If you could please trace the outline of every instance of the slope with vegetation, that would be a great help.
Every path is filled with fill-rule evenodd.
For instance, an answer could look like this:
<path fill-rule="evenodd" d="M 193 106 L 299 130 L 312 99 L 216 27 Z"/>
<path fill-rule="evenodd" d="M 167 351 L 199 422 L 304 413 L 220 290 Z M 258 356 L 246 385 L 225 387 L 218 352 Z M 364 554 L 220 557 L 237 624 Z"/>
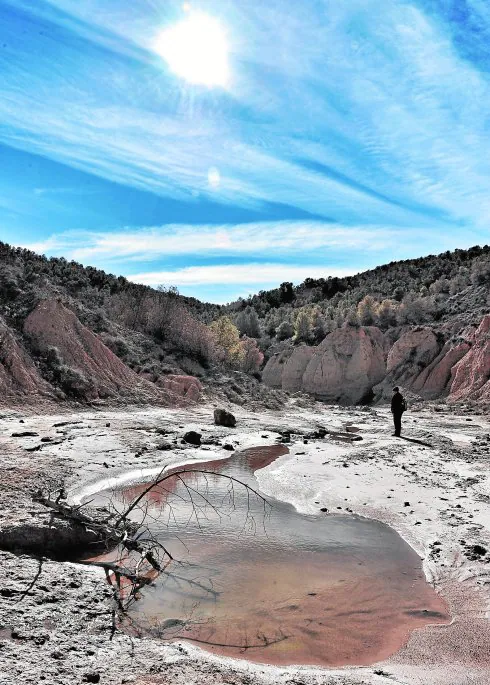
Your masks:
<path fill-rule="evenodd" d="M 254 339 L 240 337 L 230 318 L 219 317 L 220 307 L 182 296 L 173 288 L 156 290 L 78 263 L 38 255 L 30 251 L 0 243 L 0 397 L 7 402 L 19 397 L 40 397 L 92 401 L 108 399 L 169 403 L 183 398 L 196 400 L 201 388 L 200 382 L 191 380 L 193 376 L 212 377 L 218 386 L 217 368 L 236 374 L 228 392 L 233 400 L 239 397 L 239 386 L 251 383 L 243 374 L 257 372 L 263 359 Z"/>
<path fill-rule="evenodd" d="M 328 402 L 360 403 L 387 398 L 391 384 L 398 383 L 419 396 L 429 398 L 448 397 L 455 401 L 487 401 L 490 394 L 490 348 L 488 328 L 490 273 L 490 247 L 478 247 L 393 263 L 347 278 L 308 279 L 296 288 L 290 282 L 222 307 L 179 295 L 175 288 L 156 290 L 66 259 L 50 258 L 0 243 L 0 393 L 5 401 L 19 396 L 86 401 L 115 400 L 155 402 L 196 401 L 203 387 L 196 376 L 218 396 L 243 405 L 253 395 L 272 407 L 280 405 L 280 396 L 267 390 L 266 386 L 290 392 L 302 391 Z M 264 360 L 263 385 L 258 382 Z"/>
<path fill-rule="evenodd" d="M 274 290 L 261 292 L 245 300 L 241 299 L 224 309 L 243 334 L 255 337 L 267 361 L 263 375 L 264 381 L 273 387 L 289 391 L 303 391 L 329 402 L 356 403 L 388 398 L 393 383 L 401 384 L 415 395 L 425 398 L 448 397 L 450 401 L 469 401 L 488 402 L 490 395 L 490 348 L 486 315 L 490 310 L 490 246 L 477 247 L 388 264 L 366 272 L 345 278 L 307 279 L 298 287 L 286 282 Z M 462 384 L 461 378 L 469 375 L 472 380 Z"/>

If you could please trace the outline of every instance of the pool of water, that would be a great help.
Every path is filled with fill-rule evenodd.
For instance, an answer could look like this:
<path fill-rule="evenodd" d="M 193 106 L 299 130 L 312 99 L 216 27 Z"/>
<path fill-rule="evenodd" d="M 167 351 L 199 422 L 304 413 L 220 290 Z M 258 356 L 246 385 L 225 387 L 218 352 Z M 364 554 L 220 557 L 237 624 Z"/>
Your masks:
<path fill-rule="evenodd" d="M 210 651 L 263 663 L 335 666 L 351 664 L 368 665 L 389 656 L 403 645 L 412 629 L 432 623 L 447 623 L 449 619 L 444 602 L 426 582 L 419 556 L 393 529 L 376 521 L 355 516 L 328 514 L 313 516 L 300 514 L 291 505 L 268 497 L 266 501 L 225 476 L 230 476 L 258 490 L 254 472 L 288 451 L 282 446 L 254 448 L 235 453 L 231 458 L 187 467 L 214 473 L 191 472 L 169 479 L 146 494 L 135 513 L 176 559 L 141 594 L 129 611 L 126 628 L 134 632 L 169 639 L 190 639 Z M 98 494 L 95 504 L 102 505 L 110 498 L 121 510 L 145 490 L 144 484 Z"/>

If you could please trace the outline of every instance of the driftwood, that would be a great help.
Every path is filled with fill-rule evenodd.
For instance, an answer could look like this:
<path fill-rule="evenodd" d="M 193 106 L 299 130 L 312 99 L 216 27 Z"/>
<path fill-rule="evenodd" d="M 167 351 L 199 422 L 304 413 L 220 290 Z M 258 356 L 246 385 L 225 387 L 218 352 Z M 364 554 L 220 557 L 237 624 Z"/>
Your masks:
<path fill-rule="evenodd" d="M 220 516 L 219 508 L 213 505 L 204 492 L 195 489 L 183 479 L 187 474 L 225 478 L 230 485 L 230 501 L 234 504 L 234 488 L 238 486 L 243 487 L 247 493 L 248 502 L 247 515 L 250 510 L 250 497 L 255 497 L 262 502 L 265 514 L 269 505 L 263 496 L 244 482 L 232 476 L 198 468 L 177 468 L 169 471 L 165 465 L 160 472 L 128 506 L 121 514 L 112 505 L 100 516 L 96 510 L 88 510 L 91 501 L 76 506 L 68 504 L 64 491 L 60 490 L 56 497 L 46 496 L 40 492 L 34 496 L 34 500 L 50 509 L 54 515 L 82 526 L 93 534 L 95 548 L 116 554 L 116 559 L 93 558 L 78 562 L 102 568 L 113 591 L 114 606 L 112 625 L 112 633 L 116 631 L 116 616 L 126 615 L 132 603 L 138 599 L 140 590 L 162 574 L 216 596 L 220 594 L 211 587 L 168 571 L 169 564 L 176 561 L 168 549 L 158 541 L 145 523 L 146 511 L 143 505 L 144 498 L 152 489 L 159 486 L 164 488 L 165 480 L 176 479 L 184 486 L 198 523 L 200 506 L 198 499 Z M 131 519 L 131 513 L 143 512 L 143 521 L 138 523 Z"/>

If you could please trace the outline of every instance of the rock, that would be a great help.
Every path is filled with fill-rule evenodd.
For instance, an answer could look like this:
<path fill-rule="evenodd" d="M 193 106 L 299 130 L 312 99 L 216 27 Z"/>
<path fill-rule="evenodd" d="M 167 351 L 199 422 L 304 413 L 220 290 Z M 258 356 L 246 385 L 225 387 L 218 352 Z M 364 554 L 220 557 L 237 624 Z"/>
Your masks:
<path fill-rule="evenodd" d="M 452 379 L 448 401 L 457 402 L 470 400 L 488 404 L 490 400 L 490 315 L 486 315 L 470 341 L 472 343 L 471 348 L 452 369 Z"/>
<path fill-rule="evenodd" d="M 381 384 L 374 388 L 375 393 L 383 399 L 390 399 L 392 395 L 392 388 L 397 385 L 416 392 L 421 390 L 426 376 L 421 374 L 438 356 L 443 345 L 431 328 L 421 328 L 411 329 L 402 334 L 389 351 L 386 366 L 386 376 Z"/>
<path fill-rule="evenodd" d="M 232 444 L 228 443 L 226 443 L 222 446 L 224 450 L 230 451 L 234 451 L 235 449 L 235 448 Z"/>
<path fill-rule="evenodd" d="M 303 376 L 309 363 L 314 355 L 315 348 L 304 345 L 294 348 L 293 352 L 283 366 L 282 379 L 282 390 L 289 392 L 300 392 L 303 388 Z"/>
<path fill-rule="evenodd" d="M 284 366 L 293 352 L 293 348 L 290 348 L 272 356 L 268 361 L 265 366 L 262 373 L 262 382 L 273 388 L 282 389 L 283 375 Z"/>
<path fill-rule="evenodd" d="M 284 351 L 272 357 L 267 363 L 263 373 L 263 382 L 270 386 L 293 392 L 304 391 L 323 401 L 347 404 L 353 404 L 369 400 L 372 393 L 372 387 L 383 379 L 385 372 L 385 352 L 386 342 L 380 330 L 375 327 L 345 327 L 327 335 L 323 342 L 317 347 L 302 346 Z"/>
<path fill-rule="evenodd" d="M 444 346 L 439 354 L 420 374 L 413 384 L 413 389 L 426 399 L 434 399 L 446 395 L 448 391 L 452 375 L 452 369 L 461 358 L 467 353 L 470 348 L 469 344 L 465 342 L 453 346 L 449 341 Z"/>
<path fill-rule="evenodd" d="M 214 410 L 214 424 L 232 428 L 236 426 L 236 419 L 234 415 L 226 410 L 224 409 L 218 408 Z"/>
<path fill-rule="evenodd" d="M 93 671 L 91 672 L 86 672 L 83 676 L 83 681 L 89 683 L 99 683 L 100 681 L 100 675 L 97 671 Z"/>
<path fill-rule="evenodd" d="M 380 330 L 375 327 L 344 327 L 328 335 L 316 349 L 303 375 L 303 390 L 313 395 L 316 399 L 343 404 L 355 404 L 367 401 L 371 398 L 373 386 L 381 381 L 385 374 L 385 340 Z"/>
<path fill-rule="evenodd" d="M 197 431 L 189 431 L 184 434 L 183 439 L 186 443 L 191 444 L 196 446 L 200 446 L 201 444 L 201 434 L 196 432 Z"/>
<path fill-rule="evenodd" d="M 33 431 L 23 431 L 19 432 L 14 432 L 10 435 L 13 437 L 34 437 L 38 436 L 38 433 Z"/>
<path fill-rule="evenodd" d="M 167 451 L 173 448 L 173 446 L 170 442 L 166 441 L 161 441 L 156 447 L 157 450 L 162 451 Z M 196 433 L 196 435 L 200 435 L 198 434 Z"/>
<path fill-rule="evenodd" d="M 159 377 L 155 382 L 157 386 L 170 391 L 178 396 L 194 402 L 199 401 L 202 391 L 202 384 L 196 377 L 188 375 L 164 375 Z"/>

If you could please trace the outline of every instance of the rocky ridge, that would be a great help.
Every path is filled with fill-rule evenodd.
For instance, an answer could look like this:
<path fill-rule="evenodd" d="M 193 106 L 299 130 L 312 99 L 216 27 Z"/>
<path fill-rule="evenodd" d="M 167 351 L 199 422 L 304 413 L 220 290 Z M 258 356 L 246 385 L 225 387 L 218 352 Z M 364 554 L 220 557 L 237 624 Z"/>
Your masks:
<path fill-rule="evenodd" d="M 287 349 L 271 357 L 264 368 L 263 381 L 272 387 L 293 392 L 303 391 L 320 400 L 342 404 L 356 404 L 386 400 L 390 397 L 392 387 L 397 384 L 415 397 L 429 400 L 444 398 L 450 403 L 466 402 L 484 405 L 490 400 L 490 315 L 485 315 L 478 327 L 468 327 L 455 336 L 448 330 L 429 327 L 413 327 L 403 330 L 393 344 L 376 326 L 346 327 L 330 333 L 317 347 L 301 346 Z"/>

